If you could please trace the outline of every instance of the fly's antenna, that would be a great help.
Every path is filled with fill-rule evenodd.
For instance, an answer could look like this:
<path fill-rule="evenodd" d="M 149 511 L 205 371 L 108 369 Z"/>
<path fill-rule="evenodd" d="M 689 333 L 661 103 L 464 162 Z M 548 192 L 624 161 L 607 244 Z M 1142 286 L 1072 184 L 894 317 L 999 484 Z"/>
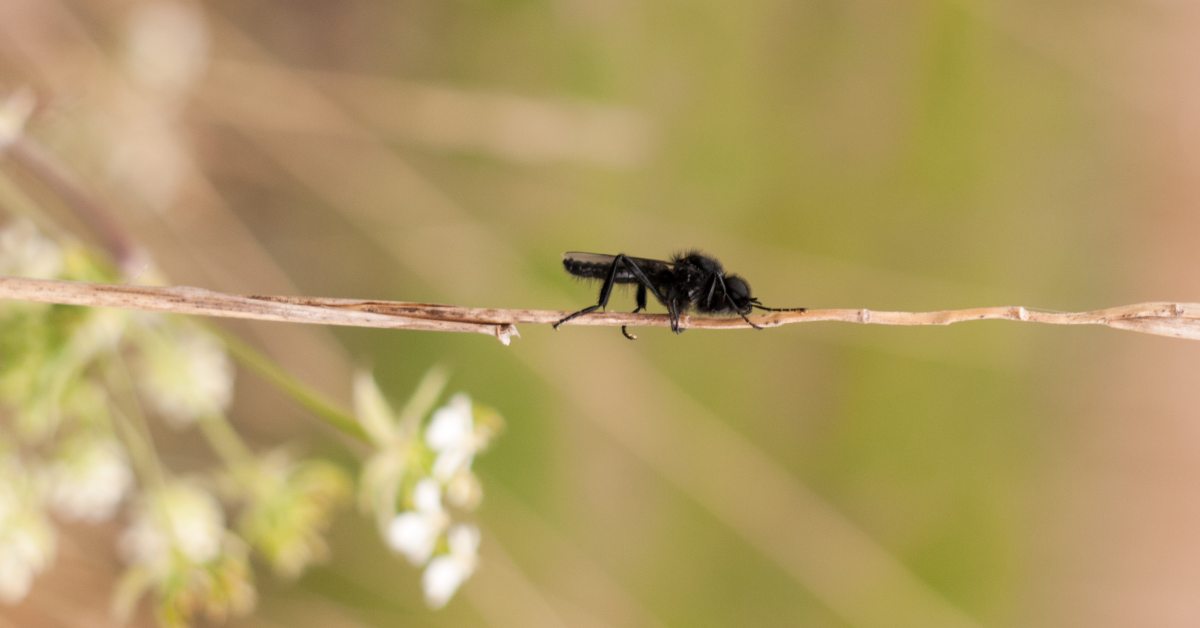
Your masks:
<path fill-rule="evenodd" d="M 775 308 L 764 306 L 755 298 L 751 298 L 750 303 L 751 307 L 764 311 L 781 312 L 789 311 L 794 312 L 803 312 L 808 309 L 802 307 L 796 308 Z M 763 328 L 749 320 L 749 318 L 744 314 L 740 314 L 743 319 L 752 327 L 756 329 L 761 329 Z"/>
<path fill-rule="evenodd" d="M 784 311 L 804 312 L 808 309 L 803 307 L 783 308 L 776 308 L 764 306 L 756 299 L 751 299 L 750 303 L 752 308 L 754 308 L 765 311 L 783 312 Z"/>

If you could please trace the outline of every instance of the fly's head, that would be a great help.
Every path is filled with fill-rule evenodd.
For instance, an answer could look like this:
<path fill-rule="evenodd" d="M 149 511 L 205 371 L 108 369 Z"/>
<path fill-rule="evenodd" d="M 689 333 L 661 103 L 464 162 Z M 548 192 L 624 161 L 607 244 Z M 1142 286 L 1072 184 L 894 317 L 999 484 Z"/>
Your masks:
<path fill-rule="evenodd" d="M 757 300 L 752 297 L 750 285 L 738 275 L 728 275 L 724 278 L 725 298 L 725 305 L 728 310 L 742 316 L 750 313 Z"/>

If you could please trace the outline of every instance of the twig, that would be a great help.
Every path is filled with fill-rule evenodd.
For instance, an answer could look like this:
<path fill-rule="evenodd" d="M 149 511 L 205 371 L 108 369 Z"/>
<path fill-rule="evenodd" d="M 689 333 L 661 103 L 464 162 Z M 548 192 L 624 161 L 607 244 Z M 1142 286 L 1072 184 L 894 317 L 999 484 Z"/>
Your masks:
<path fill-rule="evenodd" d="M 306 297 L 229 295 L 201 288 L 133 286 L 0 277 L 0 299 L 300 323 L 435 331 L 480 333 L 496 337 L 506 345 L 517 334 L 516 323 L 553 324 L 569 313 L 557 310 L 499 309 L 391 301 Z M 764 328 L 790 324 L 827 321 L 887 325 L 944 325 L 977 320 L 1004 320 L 1060 325 L 1097 325 L 1164 336 L 1200 340 L 1200 304 L 1157 302 L 1122 306 L 1084 312 L 1057 312 L 1015 307 L 992 307 L 924 312 L 898 312 L 861 309 L 820 309 L 803 312 L 780 312 L 751 317 L 753 323 Z M 669 326 L 668 315 L 600 312 L 573 319 L 568 325 L 615 326 Z M 690 329 L 721 329 L 750 328 L 749 324 L 740 318 L 682 317 L 681 326 Z"/>
<path fill-rule="evenodd" d="M 19 137 L 6 146 L 6 155 L 55 192 L 73 212 L 99 239 L 101 244 L 121 269 L 128 272 L 139 269 L 144 263 L 145 254 L 137 247 L 111 212 L 77 181 L 74 175 L 37 142 L 27 137 Z"/>

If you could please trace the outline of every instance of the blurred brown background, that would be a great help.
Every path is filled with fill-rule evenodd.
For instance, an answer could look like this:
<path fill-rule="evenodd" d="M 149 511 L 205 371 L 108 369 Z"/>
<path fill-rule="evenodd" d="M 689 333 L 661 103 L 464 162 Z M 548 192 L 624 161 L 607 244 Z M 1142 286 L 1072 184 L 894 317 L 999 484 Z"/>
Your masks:
<path fill-rule="evenodd" d="M 654 258 L 693 245 L 716 254 L 769 305 L 930 309 L 1008 304 L 1070 310 L 1155 300 L 1199 301 L 1200 5 L 1184 2 L 887 2 L 367 1 L 266 3 L 6 0 L 0 4 L 0 89 L 32 88 L 40 103 L 28 131 L 110 207 L 174 282 L 242 293 L 370 297 L 483 306 L 577 309 L 596 295 L 561 272 L 561 251 L 625 252 Z M 232 325 L 307 383 L 345 402 L 351 365 L 368 364 L 397 400 L 435 362 L 453 368 L 452 385 L 501 410 L 509 429 L 478 464 L 484 484 L 482 567 L 446 611 L 424 610 L 414 569 L 387 553 L 368 523 L 347 515 L 334 531 L 334 560 L 289 586 L 259 572 L 260 608 L 242 626 L 470 625 L 519 626 L 1200 626 L 1200 425 L 1195 344 L 1102 329 L 1046 328 L 999 322 L 917 329 L 821 325 L 675 336 L 655 328 L 631 344 L 610 328 L 526 328 L 511 348 L 478 336 Z M 7 625 L 93 625 L 105 616 L 116 565 L 110 530 L 67 529 L 57 562 L 24 605 L 0 610 Z M 334 457 L 346 455 L 303 413 L 254 375 L 242 374 L 234 416 L 241 431 L 264 446 L 299 438 Z M 69 221 L 53 195 L 27 181 L 37 202 Z"/>

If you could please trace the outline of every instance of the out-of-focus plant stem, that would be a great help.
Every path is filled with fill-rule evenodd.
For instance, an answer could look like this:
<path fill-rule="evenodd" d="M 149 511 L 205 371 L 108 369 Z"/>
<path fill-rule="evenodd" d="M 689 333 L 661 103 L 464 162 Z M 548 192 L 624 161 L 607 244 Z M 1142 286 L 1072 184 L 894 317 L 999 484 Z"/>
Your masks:
<path fill-rule="evenodd" d="M 213 331 L 219 335 L 230 352 L 239 362 L 258 373 L 270 382 L 285 391 L 304 407 L 332 428 L 360 442 L 367 442 L 367 435 L 356 419 L 276 365 L 273 361 L 231 334 L 214 327 Z"/>

